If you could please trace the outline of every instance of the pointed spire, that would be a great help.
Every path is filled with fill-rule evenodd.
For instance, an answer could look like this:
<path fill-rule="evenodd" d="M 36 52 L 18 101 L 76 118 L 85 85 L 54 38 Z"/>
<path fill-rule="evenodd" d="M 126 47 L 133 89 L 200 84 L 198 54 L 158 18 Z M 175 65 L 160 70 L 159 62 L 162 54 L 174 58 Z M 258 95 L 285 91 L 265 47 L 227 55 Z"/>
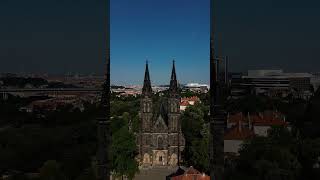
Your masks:
<path fill-rule="evenodd" d="M 148 59 L 146 62 L 145 76 L 144 79 L 144 86 L 143 84 L 142 94 L 145 96 L 150 96 L 152 93 L 151 83 L 149 71 L 148 64 Z"/>
<path fill-rule="evenodd" d="M 175 64 L 175 60 L 173 60 L 173 65 L 171 77 L 171 82 L 172 80 L 175 81 L 177 80 L 176 75 Z"/>
<path fill-rule="evenodd" d="M 147 81 L 150 81 L 150 78 L 148 64 L 148 60 L 146 60 L 146 64 L 145 73 L 145 79 L 143 80 Z"/>
<path fill-rule="evenodd" d="M 173 60 L 173 65 L 171 77 L 169 92 L 170 92 L 170 95 L 176 95 L 178 91 L 178 85 L 176 73 L 175 64 L 175 60 Z"/>

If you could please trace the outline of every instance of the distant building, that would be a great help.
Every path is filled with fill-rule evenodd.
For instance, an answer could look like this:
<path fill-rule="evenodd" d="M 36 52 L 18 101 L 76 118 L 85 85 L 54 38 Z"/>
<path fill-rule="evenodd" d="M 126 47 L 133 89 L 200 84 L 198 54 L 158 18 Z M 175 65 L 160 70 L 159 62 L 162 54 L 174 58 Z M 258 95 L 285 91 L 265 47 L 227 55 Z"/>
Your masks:
<path fill-rule="evenodd" d="M 190 106 L 190 103 L 187 101 L 182 101 L 180 104 L 180 111 L 185 111 L 188 106 Z"/>
<path fill-rule="evenodd" d="M 196 96 L 192 96 L 194 97 L 189 97 L 181 98 L 180 106 L 180 110 L 182 111 L 186 111 L 185 110 L 188 106 L 192 106 L 201 101 L 200 100 L 200 99 Z"/>
<path fill-rule="evenodd" d="M 129 96 L 133 96 L 136 97 L 141 94 L 142 87 L 140 86 L 113 86 L 115 85 L 111 86 L 111 92 L 114 93 L 118 94 L 117 97 L 125 96 L 125 97 Z"/>
<path fill-rule="evenodd" d="M 88 88 L 100 88 L 104 81 L 104 77 L 102 76 L 90 76 L 92 75 L 86 76 L 85 76 L 73 75 L 75 76 L 67 75 L 60 76 L 56 75 L 52 75 L 44 78 L 48 80 L 48 82 L 62 82 L 65 84 L 69 84 L 77 87 Z"/>
<path fill-rule="evenodd" d="M 317 91 L 320 86 L 320 72 L 316 72 L 318 73 L 312 73 L 313 77 L 311 79 L 311 84 L 313 85 L 314 91 Z"/>
<path fill-rule="evenodd" d="M 253 115 L 248 114 L 248 121 L 253 123 L 252 124 L 252 125 L 255 135 L 262 136 L 266 136 L 268 135 L 268 131 L 274 126 L 284 126 L 289 128 L 290 130 L 291 128 L 286 120 L 285 116 L 278 112 L 268 111 L 263 112 L 265 113 L 261 113 Z"/>
<path fill-rule="evenodd" d="M 6 77 L 18 77 L 18 75 L 17 74 L 9 73 L 0 73 L 0 76 L 1 78 Z"/>
<path fill-rule="evenodd" d="M 190 83 L 184 86 L 185 91 L 186 90 L 188 90 L 192 92 L 205 93 L 207 93 L 209 89 L 209 85 L 205 84 L 194 83 Z"/>
<path fill-rule="evenodd" d="M 248 92 L 246 88 L 246 87 L 243 86 L 243 80 L 242 78 L 243 74 L 241 73 L 231 73 L 229 74 L 230 78 L 230 97 L 234 99 L 237 99 L 242 97 L 246 95 Z"/>
<path fill-rule="evenodd" d="M 249 88 L 252 94 L 252 92 L 256 94 L 262 94 L 272 96 L 276 95 L 285 96 L 289 93 L 290 83 L 289 79 L 285 76 L 282 75 L 282 70 L 249 70 L 247 76 L 243 76 L 242 79 L 243 79 L 242 86 L 246 87 L 248 90 Z"/>
<path fill-rule="evenodd" d="M 84 98 L 81 98 L 77 96 L 69 96 L 67 97 L 57 97 L 43 100 L 39 100 L 31 102 L 30 104 L 24 107 L 20 108 L 21 111 L 29 112 L 33 112 L 38 110 L 53 111 L 57 110 L 57 108 L 62 106 L 69 105 L 69 104 L 73 106 L 73 108 L 77 108 L 81 111 L 85 110 L 84 109 L 83 102 L 84 102 Z"/>
<path fill-rule="evenodd" d="M 308 73 L 285 73 L 281 70 L 249 70 L 247 75 L 242 77 L 242 81 L 239 86 L 247 90 L 251 93 L 267 95 L 272 96 L 284 97 L 293 92 L 294 96 L 307 99 L 312 95 L 310 94 L 311 88 L 311 81 L 312 75 Z"/>
<path fill-rule="evenodd" d="M 285 76 L 287 76 L 290 82 L 290 88 L 291 88 L 299 92 L 303 92 L 310 91 L 311 89 L 311 79 L 313 76 L 312 74 L 306 73 L 285 73 Z"/>

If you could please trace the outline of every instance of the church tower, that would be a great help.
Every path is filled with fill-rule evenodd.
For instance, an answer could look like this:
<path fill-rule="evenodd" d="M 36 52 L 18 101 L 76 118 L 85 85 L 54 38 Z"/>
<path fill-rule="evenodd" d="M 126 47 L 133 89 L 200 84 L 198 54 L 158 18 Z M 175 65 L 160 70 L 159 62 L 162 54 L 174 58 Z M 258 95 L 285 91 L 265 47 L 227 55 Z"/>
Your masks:
<path fill-rule="evenodd" d="M 169 90 L 168 95 L 168 111 L 169 121 L 168 119 L 169 132 L 175 133 L 173 132 L 178 132 L 178 117 L 180 113 L 180 100 L 179 91 L 176 73 L 175 66 L 175 61 L 173 61 L 173 64 L 171 77 Z"/>
<path fill-rule="evenodd" d="M 153 93 L 152 90 L 150 76 L 149 71 L 148 62 L 146 62 L 145 74 L 143 87 L 142 92 L 142 96 L 140 104 L 140 117 L 141 121 L 140 134 L 140 145 L 139 150 L 140 148 L 140 160 L 144 162 L 146 164 L 145 162 L 151 161 L 150 157 L 144 157 L 145 154 L 150 154 L 151 149 L 150 144 L 151 139 L 150 135 L 152 126 L 152 120 L 153 116 L 152 105 L 153 107 L 152 98 Z"/>
<path fill-rule="evenodd" d="M 179 163 L 181 152 L 184 148 L 184 138 L 181 132 L 180 124 L 179 120 L 180 116 L 180 100 L 178 84 L 174 61 L 173 66 L 170 84 L 169 92 L 167 97 L 159 97 L 159 100 L 155 102 L 152 101 L 153 94 L 151 86 L 148 63 L 146 65 L 144 81 L 140 106 L 140 120 L 141 124 L 138 142 L 139 151 L 140 167 L 144 168 L 157 167 L 164 167 L 169 166 L 174 167 L 180 164 Z"/>
<path fill-rule="evenodd" d="M 175 154 L 177 155 L 178 165 L 181 157 L 180 156 L 180 145 L 183 144 L 183 136 L 182 138 L 181 133 L 180 112 L 180 96 L 176 72 L 175 65 L 175 61 L 173 61 L 173 65 L 172 70 L 170 84 L 168 95 L 168 119 L 169 139 L 171 140 L 169 150 L 169 154 Z"/>

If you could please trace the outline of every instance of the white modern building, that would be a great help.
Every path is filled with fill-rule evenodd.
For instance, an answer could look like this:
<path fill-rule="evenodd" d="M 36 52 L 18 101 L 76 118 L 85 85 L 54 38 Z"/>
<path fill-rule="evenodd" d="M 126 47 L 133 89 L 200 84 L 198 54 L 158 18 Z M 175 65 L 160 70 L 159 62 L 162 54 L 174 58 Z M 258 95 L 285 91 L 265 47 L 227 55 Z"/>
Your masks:
<path fill-rule="evenodd" d="M 185 88 L 191 91 L 196 92 L 207 93 L 210 87 L 210 86 L 206 84 L 192 83 L 188 83 L 186 86 L 185 84 Z"/>
<path fill-rule="evenodd" d="M 286 73 L 281 70 L 249 70 L 247 75 L 242 77 L 243 81 L 241 85 L 248 88 L 252 90 L 257 94 L 265 94 L 273 96 L 273 95 L 282 96 L 286 96 L 290 92 L 295 92 L 302 96 L 308 96 L 311 89 L 311 80 L 313 75 L 309 73 Z"/>

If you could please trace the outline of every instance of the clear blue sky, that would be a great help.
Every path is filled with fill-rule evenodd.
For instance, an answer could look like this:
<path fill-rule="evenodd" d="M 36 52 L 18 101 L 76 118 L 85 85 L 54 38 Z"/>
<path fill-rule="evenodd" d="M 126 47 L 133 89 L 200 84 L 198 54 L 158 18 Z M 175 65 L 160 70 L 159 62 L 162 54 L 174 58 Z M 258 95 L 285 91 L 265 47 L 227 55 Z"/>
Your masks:
<path fill-rule="evenodd" d="M 111 0 L 111 33 L 112 81 L 121 84 L 142 84 L 145 59 L 149 56 L 151 77 L 154 84 L 167 84 L 170 77 L 172 56 L 176 57 L 178 78 L 183 83 L 195 81 L 207 84 L 209 77 L 209 0 Z M 0 72 L 62 73 L 73 72 L 102 74 L 105 61 L 105 37 L 106 31 L 104 17 L 106 13 L 106 0 L 0 0 Z M 218 55 L 230 55 L 230 70 L 246 72 L 249 69 L 260 69 L 279 68 L 292 72 L 299 72 L 320 71 L 320 0 L 216 0 L 216 48 Z"/>
<path fill-rule="evenodd" d="M 209 0 L 202 0 L 200 1 L 190 0 L 111 0 L 111 54 L 112 82 L 119 84 L 139 84 L 143 81 L 145 64 L 146 59 L 148 56 L 150 67 L 150 73 L 153 84 L 165 84 L 169 83 L 173 57 L 175 57 L 178 78 L 181 83 L 195 82 L 208 83 L 209 79 Z"/>

